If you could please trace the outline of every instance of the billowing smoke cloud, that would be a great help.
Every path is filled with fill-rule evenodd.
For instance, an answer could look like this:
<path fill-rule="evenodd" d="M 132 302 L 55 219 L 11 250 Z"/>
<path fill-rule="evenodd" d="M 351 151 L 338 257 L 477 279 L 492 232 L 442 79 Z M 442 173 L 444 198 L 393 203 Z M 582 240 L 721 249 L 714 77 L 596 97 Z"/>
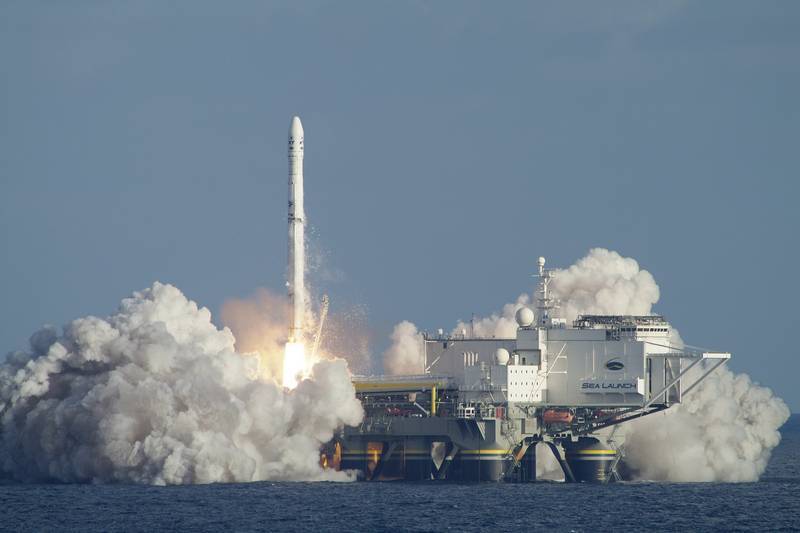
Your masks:
<path fill-rule="evenodd" d="M 208 309 L 199 308 L 175 287 L 159 283 L 122 301 L 118 313 L 106 319 L 87 317 L 70 322 L 61 335 L 51 326 L 32 335 L 29 351 L 12 353 L 0 367 L 0 470 L 7 476 L 26 481 L 55 480 L 70 482 L 126 482 L 168 484 L 272 480 L 346 479 L 346 474 L 322 470 L 319 465 L 319 446 L 330 439 L 338 426 L 358 424 L 364 414 L 353 390 L 344 360 L 325 360 L 315 364 L 310 378 L 288 393 L 272 381 L 259 379 L 259 358 L 235 352 L 231 330 L 215 328 Z"/>
<path fill-rule="evenodd" d="M 620 430 L 625 437 L 625 463 L 634 478 L 651 480 L 688 481 L 712 481 L 733 482 L 756 481 L 765 470 L 772 451 L 780 442 L 779 428 L 785 423 L 790 414 L 788 407 L 767 388 L 753 383 L 746 374 L 735 374 L 724 366 L 718 369 L 687 396 L 681 404 L 665 411 L 621 425 Z"/>
<path fill-rule="evenodd" d="M 391 336 L 392 344 L 384 355 L 384 368 L 387 373 L 392 375 L 413 374 L 419 374 L 424 372 L 423 340 L 415 325 L 408 321 L 403 321 L 395 326 Z"/>
<path fill-rule="evenodd" d="M 550 284 L 551 294 L 560 301 L 558 315 L 570 322 L 574 320 L 581 314 L 616 315 L 649 315 L 652 307 L 660 297 L 659 288 L 651 274 L 647 270 L 642 270 L 634 259 L 623 257 L 616 252 L 600 248 L 590 249 L 586 256 L 567 269 L 558 271 Z"/>
<path fill-rule="evenodd" d="M 501 313 L 494 313 L 488 317 L 480 318 L 476 318 L 469 323 L 459 322 L 452 332 L 457 333 L 463 331 L 468 331 L 470 336 L 481 338 L 515 338 L 518 326 L 516 322 L 515 315 L 520 308 L 529 304 L 531 298 L 526 294 L 522 294 L 517 298 L 516 302 L 507 304 L 503 308 Z"/>
<path fill-rule="evenodd" d="M 763 473 L 773 449 L 780 441 L 779 427 L 789 418 L 788 407 L 768 389 L 752 382 L 746 374 L 734 374 L 723 366 L 685 397 L 683 403 L 664 412 L 622 424 L 614 437 L 625 440 L 625 463 L 632 476 L 639 479 L 679 481 L 755 481 Z M 602 248 L 595 248 L 568 269 L 557 270 L 550 286 L 551 295 L 560 302 L 556 315 L 571 321 L 581 314 L 648 315 L 660 297 L 659 288 L 651 274 L 641 268 L 635 260 Z M 475 321 L 476 337 L 514 337 L 516 330 L 514 312 L 529 301 L 524 293 L 514 303 L 505 305 L 502 312 Z M 413 359 L 413 354 L 399 351 L 399 346 L 412 346 L 409 340 L 419 335 L 413 323 L 405 322 L 396 327 L 392 345 L 386 354 L 387 360 L 403 352 L 407 359 Z M 539 446 L 537 450 L 537 476 L 547 479 L 564 478 L 547 447 Z M 670 342 L 682 346 L 679 333 L 673 329 Z M 454 331 L 471 327 L 461 322 Z"/>

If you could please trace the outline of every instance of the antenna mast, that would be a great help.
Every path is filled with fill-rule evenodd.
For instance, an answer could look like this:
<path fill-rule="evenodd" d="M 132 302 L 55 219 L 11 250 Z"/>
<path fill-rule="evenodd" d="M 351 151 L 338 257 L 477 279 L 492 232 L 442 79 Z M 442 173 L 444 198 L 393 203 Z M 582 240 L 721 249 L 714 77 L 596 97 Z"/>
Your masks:
<path fill-rule="evenodd" d="M 552 310 L 558 308 L 558 301 L 549 295 L 548 288 L 550 282 L 555 274 L 553 270 L 544 268 L 546 262 L 544 257 L 539 257 L 538 262 L 538 274 L 539 282 L 536 290 L 534 296 L 537 312 L 537 327 L 541 328 L 545 328 L 550 325 L 551 313 Z"/>

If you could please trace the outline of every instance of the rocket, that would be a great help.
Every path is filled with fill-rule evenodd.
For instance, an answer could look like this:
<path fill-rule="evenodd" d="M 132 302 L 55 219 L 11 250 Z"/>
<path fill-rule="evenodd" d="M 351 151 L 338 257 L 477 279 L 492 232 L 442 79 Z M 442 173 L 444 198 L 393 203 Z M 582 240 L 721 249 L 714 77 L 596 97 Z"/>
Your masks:
<path fill-rule="evenodd" d="M 291 122 L 288 139 L 288 160 L 289 164 L 288 183 L 289 188 L 288 207 L 288 269 L 287 284 L 290 307 L 290 320 L 289 343 L 304 343 L 303 326 L 305 311 L 304 271 L 305 267 L 304 231 L 305 217 L 304 211 L 303 180 L 304 136 L 302 124 L 298 116 L 294 116 Z"/>

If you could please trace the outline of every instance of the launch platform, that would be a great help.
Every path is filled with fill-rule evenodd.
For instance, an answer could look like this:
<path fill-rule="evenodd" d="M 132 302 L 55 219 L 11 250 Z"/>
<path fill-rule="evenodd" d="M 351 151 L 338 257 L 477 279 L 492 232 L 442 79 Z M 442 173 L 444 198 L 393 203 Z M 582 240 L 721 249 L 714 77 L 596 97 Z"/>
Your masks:
<path fill-rule="evenodd" d="M 623 456 L 623 446 L 614 426 L 676 406 L 707 376 L 731 357 L 729 353 L 704 351 L 675 341 L 670 324 L 661 316 L 580 316 L 571 324 L 553 315 L 559 303 L 548 294 L 548 285 L 555 272 L 544 268 L 544 258 L 539 259 L 539 284 L 535 294 L 536 311 L 523 306 L 516 313 L 518 328 L 514 339 L 476 338 L 466 331 L 450 334 L 423 335 L 424 364 L 416 376 L 358 376 L 352 380 L 366 415 L 359 427 L 346 427 L 325 447 L 323 460 L 329 467 L 355 471 L 361 480 L 452 480 L 464 482 L 528 482 L 536 480 L 536 446 L 546 446 L 552 452 L 568 482 L 606 482 L 619 478 L 617 465 Z"/>

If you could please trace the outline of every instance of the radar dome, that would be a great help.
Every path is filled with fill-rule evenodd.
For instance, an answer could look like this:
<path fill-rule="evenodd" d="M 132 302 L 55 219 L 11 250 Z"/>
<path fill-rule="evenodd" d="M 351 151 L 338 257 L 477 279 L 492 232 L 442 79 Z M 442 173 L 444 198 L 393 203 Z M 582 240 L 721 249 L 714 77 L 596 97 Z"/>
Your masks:
<path fill-rule="evenodd" d="M 508 351 L 504 348 L 498 348 L 495 353 L 495 362 L 499 365 L 506 365 L 510 359 L 510 355 Z"/>
<path fill-rule="evenodd" d="M 515 317 L 517 324 L 521 327 L 528 327 L 532 325 L 535 319 L 533 311 L 529 308 L 525 307 L 521 307 L 516 313 Z"/>

